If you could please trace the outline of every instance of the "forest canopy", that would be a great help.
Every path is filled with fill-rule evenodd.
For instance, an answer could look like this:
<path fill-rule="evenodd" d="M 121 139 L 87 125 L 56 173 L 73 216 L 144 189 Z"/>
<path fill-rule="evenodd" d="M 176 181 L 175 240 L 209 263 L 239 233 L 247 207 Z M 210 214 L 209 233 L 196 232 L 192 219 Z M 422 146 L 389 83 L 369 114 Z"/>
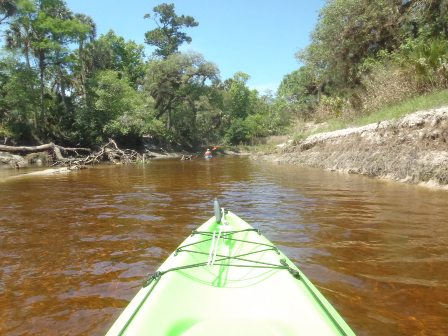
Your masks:
<path fill-rule="evenodd" d="M 289 117 L 279 118 L 269 99 L 246 86 L 249 75 L 240 72 L 222 82 L 218 66 L 197 53 L 180 53 L 179 46 L 192 41 L 187 31 L 200 25 L 192 16 L 176 14 L 174 5 L 163 3 L 153 8 L 150 14 L 141 14 L 152 29 L 142 33 L 147 44 L 155 48 L 152 55 L 145 55 L 145 47 L 118 35 L 112 30 L 98 37 L 94 20 L 85 14 L 72 12 L 63 0 L 9 0 L 1 2 L 0 8 L 3 48 L 0 60 L 0 139 L 15 144 L 27 144 L 52 142 L 69 145 L 98 146 L 111 137 L 129 145 L 138 145 L 144 136 L 160 144 L 191 148 L 210 143 L 238 143 L 247 141 L 252 137 L 276 134 L 289 123 Z"/>
<path fill-rule="evenodd" d="M 332 118 L 349 119 L 356 115 L 367 114 L 382 106 L 448 86 L 448 2 L 441 0 L 328 0 L 321 11 L 309 45 L 296 53 L 297 69 L 285 75 L 277 93 L 261 93 L 248 87 L 249 73 L 237 72 L 231 78 L 221 79 L 218 65 L 194 52 L 182 53 L 179 46 L 192 41 L 188 31 L 202 28 L 193 16 L 177 13 L 174 4 L 163 3 L 142 14 L 147 25 L 141 30 L 146 44 L 155 51 L 145 56 L 145 46 L 117 35 L 113 30 L 98 36 L 94 20 L 85 14 L 73 12 L 63 0 L 0 0 L 0 31 L 2 39 L 2 50 L 0 56 L 0 142 L 12 144 L 38 144 L 52 142 L 70 146 L 98 146 L 112 138 L 128 146 L 140 146 L 143 138 L 150 138 L 154 143 L 192 149 L 207 144 L 233 144 L 248 143 L 256 138 L 285 133 L 296 119 L 322 121 Z M 289 32 L 296 35 L 304 32 Z"/>

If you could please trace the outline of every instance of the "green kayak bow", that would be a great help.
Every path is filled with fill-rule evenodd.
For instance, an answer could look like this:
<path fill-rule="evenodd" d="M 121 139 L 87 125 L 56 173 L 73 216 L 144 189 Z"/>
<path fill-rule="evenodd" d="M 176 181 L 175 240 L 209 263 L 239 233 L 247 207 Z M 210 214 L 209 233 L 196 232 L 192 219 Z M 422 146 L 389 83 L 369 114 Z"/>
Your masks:
<path fill-rule="evenodd" d="M 108 331 L 107 336 L 134 335 L 172 336 L 177 335 L 194 336 L 249 335 L 355 335 L 339 314 L 308 279 L 291 261 L 257 230 L 233 213 L 221 211 L 219 205 L 215 205 L 215 215 L 191 234 L 145 282 L 143 287 L 136 295 Z"/>

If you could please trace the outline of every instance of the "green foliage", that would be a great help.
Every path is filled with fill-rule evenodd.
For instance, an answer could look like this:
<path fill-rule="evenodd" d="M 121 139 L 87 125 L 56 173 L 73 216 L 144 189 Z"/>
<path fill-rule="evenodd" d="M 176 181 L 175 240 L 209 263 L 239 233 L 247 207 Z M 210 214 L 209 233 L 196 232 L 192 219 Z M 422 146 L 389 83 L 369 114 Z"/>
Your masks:
<path fill-rule="evenodd" d="M 205 121 L 203 115 L 207 110 L 216 115 L 215 108 L 209 105 L 210 99 L 207 97 L 211 94 L 206 82 L 216 80 L 219 72 L 215 65 L 204 60 L 203 56 L 193 53 L 188 54 L 174 54 L 164 59 L 151 61 L 148 65 L 147 75 L 145 81 L 144 90 L 154 99 L 155 107 L 157 113 L 156 118 L 164 120 L 167 126 L 167 129 L 173 131 L 178 137 L 193 140 L 198 136 L 196 126 L 198 114 L 202 114 L 202 120 Z"/>
<path fill-rule="evenodd" d="M 11 138 L 14 134 L 7 126 L 0 124 L 0 138 Z"/>
<path fill-rule="evenodd" d="M 436 37 L 448 37 L 448 3 L 443 0 L 421 0 L 417 1 L 406 1 L 402 6 L 406 8 L 403 12 L 403 16 L 402 35 L 409 38 L 415 38 L 421 36 L 426 36 L 427 38 Z"/>
<path fill-rule="evenodd" d="M 350 120 L 421 93 L 442 89 L 448 87 L 448 6 L 446 1 L 434 0 L 410 1 L 368 0 L 329 0 L 321 10 L 318 22 L 311 36 L 311 45 L 296 54 L 297 59 L 303 64 L 299 69 L 285 76 L 279 88 L 278 95 L 284 107 L 302 119 L 329 119 Z"/>
<path fill-rule="evenodd" d="M 311 112 L 316 106 L 318 102 L 320 92 L 322 88 L 322 85 L 316 73 L 312 67 L 308 66 L 302 66 L 297 70 L 285 76 L 279 86 L 278 93 L 279 98 L 284 99 L 291 108 L 297 111 L 297 116 L 305 119 L 308 118 Z"/>
<path fill-rule="evenodd" d="M 264 137 L 269 135 L 269 121 L 266 117 L 265 115 L 259 114 L 255 114 L 248 116 L 245 120 L 244 126 L 245 126 L 247 130 L 247 134 L 250 138 L 257 137 Z"/>
<path fill-rule="evenodd" d="M 444 106 L 448 103 L 448 90 L 443 90 L 406 99 L 398 103 L 392 104 L 372 111 L 369 115 L 356 117 L 351 120 L 342 120 L 338 118 L 333 118 L 329 119 L 320 127 L 318 127 L 312 130 L 300 130 L 294 133 L 294 141 L 300 141 L 313 134 L 333 131 L 349 127 L 366 125 L 399 118 L 416 111 L 436 108 Z"/>
<path fill-rule="evenodd" d="M 249 114 L 250 108 L 250 100 L 251 96 L 250 91 L 246 84 L 250 77 L 246 74 L 242 72 L 238 72 L 234 74 L 233 78 L 226 81 L 226 85 L 228 86 L 227 95 L 227 107 L 230 119 L 238 118 L 243 119 Z"/>
<path fill-rule="evenodd" d="M 365 58 L 383 49 L 395 48 L 398 44 L 399 16 L 400 5 L 396 2 L 387 0 L 334 0 L 329 2 L 321 11 L 317 25 L 312 35 L 312 42 L 309 47 L 297 55 L 298 59 L 309 65 L 318 69 L 326 79 L 330 80 L 336 87 L 358 84 L 357 66 Z"/>
<path fill-rule="evenodd" d="M 355 119 L 351 122 L 356 125 L 364 125 L 381 121 L 395 119 L 416 111 L 441 107 L 448 104 L 448 90 L 435 91 L 431 93 L 420 95 L 410 98 L 404 99 L 398 103 L 385 106 L 374 111 L 367 116 L 363 116 Z"/>
<path fill-rule="evenodd" d="M 30 139 L 32 134 L 36 135 L 40 132 L 37 124 L 39 109 L 39 85 L 36 72 L 24 65 L 19 63 L 13 59 L 11 59 L 5 64 L 2 72 L 6 75 L 2 87 L 3 95 L 2 109 L 4 113 L 2 120 L 8 129 L 14 133 L 14 138 L 18 139 L 23 138 Z"/>
<path fill-rule="evenodd" d="M 71 72 L 70 68 L 74 58 L 69 46 L 88 32 L 90 28 L 82 22 L 77 19 L 61 0 L 36 0 L 34 1 L 19 1 L 16 14 L 12 18 L 6 33 L 6 47 L 12 51 L 19 52 L 24 56 L 26 67 L 31 71 L 37 72 L 37 77 L 39 81 L 39 99 L 30 110 L 33 115 L 33 127 L 32 134 L 35 142 L 52 141 L 65 136 L 63 130 L 72 120 L 70 111 L 71 99 L 66 95 L 72 83 Z M 33 66 L 33 57 L 38 67 Z"/>
<path fill-rule="evenodd" d="M 144 109 L 144 103 L 143 96 L 132 87 L 130 81 L 119 72 L 111 70 L 98 71 L 88 84 L 90 103 L 77 117 L 77 128 L 81 129 L 84 136 L 84 141 L 88 143 L 98 144 L 104 141 L 109 137 L 116 137 L 130 134 L 137 135 L 141 135 L 144 127 L 141 121 L 144 117 L 142 112 Z"/>
<path fill-rule="evenodd" d="M 249 131 L 247 126 L 244 120 L 240 119 L 233 119 L 230 125 L 226 131 L 224 139 L 226 144 L 232 145 L 236 145 L 247 142 L 249 139 Z"/>
<path fill-rule="evenodd" d="M 146 62 L 142 46 L 132 41 L 128 41 L 111 31 L 97 38 L 95 22 L 88 16 L 72 12 L 63 0 L 7 0 L 0 3 L 0 22 L 5 29 L 5 57 L 0 57 L 0 136 L 7 137 L 18 143 L 41 143 L 50 141 L 72 145 L 98 145 L 110 137 L 136 144 L 144 136 L 149 136 L 159 143 L 179 144 L 191 148 L 206 143 L 248 143 L 253 137 L 263 137 L 279 133 L 289 123 L 291 107 L 285 103 L 285 98 L 279 100 L 269 95 L 262 95 L 246 86 L 250 75 L 240 72 L 221 83 L 218 67 L 196 53 L 181 54 L 178 49 L 185 42 L 192 42 L 184 30 L 199 25 L 192 16 L 176 15 L 173 4 L 162 4 L 154 7 L 153 14 L 144 17 L 154 19 L 158 27 L 145 34 L 145 42 L 156 47 L 156 57 Z"/>
<path fill-rule="evenodd" d="M 402 65 L 405 66 L 411 67 L 419 77 L 420 83 L 429 85 L 433 87 L 438 87 L 440 82 L 443 86 L 447 84 L 448 66 L 448 41 L 445 39 L 440 37 L 427 40 L 422 38 L 414 39 L 409 39 L 402 46 L 399 53 L 397 53 L 397 59 L 402 61 Z"/>
<path fill-rule="evenodd" d="M 180 45 L 185 42 L 190 43 L 193 39 L 181 30 L 185 28 L 198 26 L 198 24 L 193 17 L 184 15 L 178 16 L 175 12 L 174 4 L 169 4 L 163 3 L 153 8 L 153 15 L 147 13 L 143 18 L 153 18 L 156 23 L 158 28 L 145 33 L 145 43 L 156 47 L 155 54 L 164 58 L 177 52 Z"/>
<path fill-rule="evenodd" d="M 333 118 L 331 117 L 339 118 L 342 116 L 344 105 L 344 101 L 341 97 L 337 96 L 323 96 L 317 109 L 317 114 L 319 118 L 324 119 Z"/>
<path fill-rule="evenodd" d="M 278 134 L 285 130 L 290 121 L 290 114 L 285 112 L 284 106 L 277 104 L 278 100 L 268 94 L 260 96 L 254 89 L 250 94 L 251 99 L 248 100 L 248 109 L 250 112 L 244 119 L 240 117 L 231 117 L 225 122 L 224 133 L 224 139 L 227 144 L 234 145 L 250 143 L 252 139 L 265 137 Z M 226 108 L 224 104 L 224 112 L 226 115 Z"/>
<path fill-rule="evenodd" d="M 448 43 L 443 38 L 419 37 L 417 38 L 409 38 L 396 50 L 392 52 L 383 51 L 375 58 L 372 57 L 365 60 L 361 67 L 363 71 L 362 82 L 364 90 L 361 94 L 363 109 L 367 111 L 377 110 L 383 107 L 422 93 L 445 88 L 448 86 Z"/>
<path fill-rule="evenodd" d="M 17 4 L 15 0 L 2 0 L 0 3 L 0 24 L 2 23 L 12 16 L 17 12 Z"/>
<path fill-rule="evenodd" d="M 86 45 L 80 56 L 88 72 L 87 76 L 101 70 L 110 70 L 122 72 L 130 81 L 135 88 L 142 84 L 145 72 L 144 53 L 143 46 L 138 44 L 133 41 L 127 41 L 122 37 L 117 35 L 111 30 L 106 34 L 101 36 L 96 40 Z M 77 69 L 79 73 L 82 69 L 79 67 Z"/>

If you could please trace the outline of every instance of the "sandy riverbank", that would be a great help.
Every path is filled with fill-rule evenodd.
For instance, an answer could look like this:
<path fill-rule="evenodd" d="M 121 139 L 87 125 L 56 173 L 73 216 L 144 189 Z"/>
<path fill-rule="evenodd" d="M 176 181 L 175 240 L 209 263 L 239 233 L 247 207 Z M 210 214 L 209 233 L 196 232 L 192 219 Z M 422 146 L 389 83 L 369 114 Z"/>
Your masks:
<path fill-rule="evenodd" d="M 259 158 L 344 172 L 365 175 L 370 177 L 390 179 L 407 183 L 420 184 L 435 187 L 448 188 L 448 107 L 416 112 L 396 120 L 381 122 L 364 126 L 313 135 L 299 142 L 286 144 L 275 154 L 259 156 Z"/>

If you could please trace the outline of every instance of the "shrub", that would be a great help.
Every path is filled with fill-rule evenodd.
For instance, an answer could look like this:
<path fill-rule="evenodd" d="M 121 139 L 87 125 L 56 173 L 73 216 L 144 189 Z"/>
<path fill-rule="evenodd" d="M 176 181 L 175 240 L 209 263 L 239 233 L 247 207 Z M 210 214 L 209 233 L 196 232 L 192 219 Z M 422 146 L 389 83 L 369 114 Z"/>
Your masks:
<path fill-rule="evenodd" d="M 227 130 L 224 137 L 227 144 L 233 145 L 237 145 L 242 143 L 246 143 L 249 139 L 249 131 L 243 119 L 233 119 L 232 123 L 228 129 Z"/>
<path fill-rule="evenodd" d="M 328 96 L 323 96 L 320 101 L 316 108 L 315 115 L 317 121 L 320 122 L 332 119 L 351 120 L 356 113 L 352 105 L 356 102 L 357 96 L 353 92 L 349 98 L 343 98 L 339 96 L 334 97 Z"/>
<path fill-rule="evenodd" d="M 366 76 L 361 80 L 364 87 L 364 91 L 360 95 L 362 110 L 368 112 L 398 102 L 415 95 L 420 91 L 418 82 L 411 70 L 401 68 L 395 65 L 388 66 L 387 64 L 378 64 L 372 73 Z"/>
<path fill-rule="evenodd" d="M 417 74 L 420 83 L 425 91 L 431 90 L 435 88 L 443 88 L 447 86 L 448 63 L 448 41 L 441 38 L 437 38 L 429 40 L 424 39 L 412 40 L 405 45 L 410 45 L 407 49 L 404 45 L 403 50 L 407 51 L 407 59 L 409 64 Z"/>

